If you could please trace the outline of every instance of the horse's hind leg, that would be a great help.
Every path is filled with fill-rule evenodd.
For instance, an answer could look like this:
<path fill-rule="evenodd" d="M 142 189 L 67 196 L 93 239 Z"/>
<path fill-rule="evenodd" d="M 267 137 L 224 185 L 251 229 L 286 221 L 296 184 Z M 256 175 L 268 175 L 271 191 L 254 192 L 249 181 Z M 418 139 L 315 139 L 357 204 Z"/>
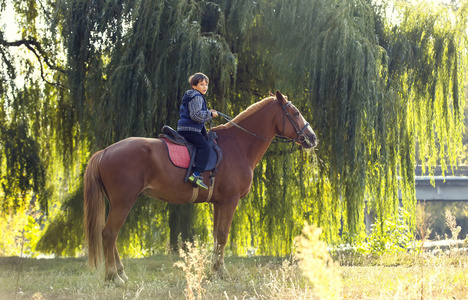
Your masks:
<path fill-rule="evenodd" d="M 131 208 L 136 200 L 136 196 L 126 204 L 118 203 L 112 197 L 108 218 L 105 226 L 102 232 L 103 237 L 105 260 L 105 281 L 112 281 L 119 286 L 125 284 L 119 273 L 126 277 L 125 273 L 123 271 L 123 265 L 120 259 L 116 246 L 116 242 L 120 229 L 124 223 Z"/>
<path fill-rule="evenodd" d="M 124 267 L 119 255 L 116 245 L 115 244 L 114 251 L 114 257 L 115 259 L 117 272 L 120 278 L 124 280 L 125 282 L 128 281 L 128 277 L 124 271 Z"/>

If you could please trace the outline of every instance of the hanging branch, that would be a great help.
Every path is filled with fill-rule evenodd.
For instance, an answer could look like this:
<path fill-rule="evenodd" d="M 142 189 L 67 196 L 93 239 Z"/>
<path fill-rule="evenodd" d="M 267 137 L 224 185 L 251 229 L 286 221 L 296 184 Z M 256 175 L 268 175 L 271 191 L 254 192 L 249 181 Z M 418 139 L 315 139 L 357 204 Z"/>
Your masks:
<path fill-rule="evenodd" d="M 67 74 L 65 70 L 51 64 L 48 57 L 47 53 L 43 49 L 40 43 L 36 40 L 32 38 L 30 39 L 25 39 L 19 40 L 12 42 L 5 41 L 2 37 L 0 40 L 0 45 L 7 47 L 17 47 L 24 46 L 28 48 L 36 57 L 40 64 L 41 78 L 47 83 L 51 85 L 59 88 L 66 89 L 65 86 L 57 83 L 53 83 L 49 81 L 45 78 L 45 74 L 42 59 L 50 69 L 57 71 L 63 74 Z"/>

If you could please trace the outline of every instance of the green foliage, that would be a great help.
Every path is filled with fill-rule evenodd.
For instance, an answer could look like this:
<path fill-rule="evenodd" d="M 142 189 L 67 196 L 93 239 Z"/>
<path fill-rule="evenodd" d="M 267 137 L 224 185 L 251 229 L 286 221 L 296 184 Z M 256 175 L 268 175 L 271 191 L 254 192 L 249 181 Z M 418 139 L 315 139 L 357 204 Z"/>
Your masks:
<path fill-rule="evenodd" d="M 35 248 L 35 246 L 41 235 L 41 229 L 39 223 L 36 221 L 37 217 L 37 207 L 32 206 L 27 209 L 21 209 L 14 213 L 7 215 L 0 216 L 0 256 L 19 256 L 24 255 L 30 257 L 36 257 L 38 253 Z"/>
<path fill-rule="evenodd" d="M 12 125 L 8 128 L 3 127 L 0 133 L 4 142 L 2 145 L 3 158 L 0 170 L 3 179 L 2 182 L 3 197 L 2 202 L 2 208 L 4 212 L 13 209 L 15 210 L 23 206 L 23 202 L 27 197 L 28 191 L 32 191 L 40 197 L 43 191 L 45 183 L 45 171 L 41 161 L 38 143 L 28 135 L 28 128 L 24 124 Z M 47 209 L 47 200 L 39 199 L 45 210 Z"/>
<path fill-rule="evenodd" d="M 69 256 L 73 257 L 82 252 L 82 243 L 84 235 L 83 228 L 83 200 L 83 190 L 81 186 L 76 192 L 68 197 L 61 206 L 62 213 L 55 216 L 48 225 L 41 238 L 37 243 L 36 250 L 45 253 L 51 253 L 58 257 L 63 256 Z"/>
<path fill-rule="evenodd" d="M 266 96 L 269 90 L 280 89 L 301 110 L 318 135 L 320 142 L 316 153 L 308 156 L 283 145 L 272 145 L 256 168 L 251 194 L 241 200 L 232 225 L 228 251 L 242 255 L 252 248 L 263 254 L 282 255 L 291 252 L 294 237 L 298 235 L 305 220 L 322 228 L 324 239 L 331 243 L 347 242 L 360 243 L 366 239 L 363 218 L 365 203 L 376 213 L 378 225 L 370 239 L 373 249 L 380 252 L 388 243 L 382 235 L 390 229 L 402 243 L 405 235 L 396 229 L 401 225 L 398 215 L 400 189 L 404 208 L 409 214 L 400 220 L 414 229 L 415 192 L 414 187 L 414 164 L 419 159 L 430 174 L 434 165 L 441 164 L 444 170 L 456 164 L 462 139 L 464 94 L 462 89 L 466 64 L 466 28 L 467 4 L 435 5 L 387 2 L 380 7 L 367 0 L 331 2 L 327 0 L 221 1 L 170 0 L 132 1 L 88 1 L 66 0 L 40 2 L 30 0 L 13 2 L 23 37 L 41 43 L 31 48 L 38 54 L 16 65 L 11 47 L 0 33 L 0 93 L 0 175 L 3 212 L 12 207 L 23 207 L 32 196 L 40 201 L 42 209 L 52 208 L 54 218 L 40 244 L 41 249 L 63 255 L 72 255 L 79 251 L 82 237 L 80 175 L 90 154 L 128 136 L 154 137 L 164 124 L 175 126 L 182 94 L 188 88 L 187 77 L 198 70 L 210 76 L 209 106 L 234 116 L 252 103 Z M 169 205 L 145 198 L 137 202 L 120 234 L 119 245 L 127 255 L 150 254 L 164 251 L 171 234 L 199 234 L 202 241 L 210 241 L 212 221 L 210 206 L 181 207 Z M 175 214 L 189 221 L 184 228 L 176 229 Z M 14 80 L 24 75 L 24 89 Z M 43 81 L 35 79 L 38 68 Z M 391 10 L 394 16 L 385 16 Z"/>
<path fill-rule="evenodd" d="M 368 235 L 366 243 L 363 243 L 357 247 L 358 251 L 363 254 L 369 254 L 379 256 L 385 254 L 394 254 L 400 252 L 406 252 L 413 241 L 413 232 L 407 221 L 409 219 L 409 213 L 402 209 L 400 209 L 399 215 L 393 217 L 381 223 L 376 223 L 372 225 L 372 232 Z"/>

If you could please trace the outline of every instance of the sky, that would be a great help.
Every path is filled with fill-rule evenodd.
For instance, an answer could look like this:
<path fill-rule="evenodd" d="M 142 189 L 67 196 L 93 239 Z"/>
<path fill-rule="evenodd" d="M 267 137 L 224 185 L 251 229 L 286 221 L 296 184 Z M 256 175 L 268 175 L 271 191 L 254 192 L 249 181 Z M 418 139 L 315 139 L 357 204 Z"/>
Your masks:
<path fill-rule="evenodd" d="M 10 2 L 8 0 L 6 3 L 6 7 L 5 11 L 1 13 L 1 25 L 5 30 L 4 32 L 5 36 L 4 36 L 6 41 L 12 41 L 16 40 L 21 36 L 16 32 L 18 32 L 18 28 L 15 20 L 15 16 L 13 8 Z"/>

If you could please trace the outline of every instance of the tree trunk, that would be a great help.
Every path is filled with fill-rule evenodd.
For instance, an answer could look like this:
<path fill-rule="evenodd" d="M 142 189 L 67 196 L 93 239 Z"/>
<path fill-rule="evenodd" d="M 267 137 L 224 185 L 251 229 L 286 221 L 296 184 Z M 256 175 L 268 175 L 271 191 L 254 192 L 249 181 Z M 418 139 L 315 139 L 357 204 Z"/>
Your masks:
<path fill-rule="evenodd" d="M 181 241 L 184 242 L 188 241 L 193 242 L 194 234 L 194 223 L 195 209 L 193 204 L 186 204 L 180 205 L 170 204 L 168 205 L 169 213 L 169 218 L 170 240 L 170 247 L 171 251 L 177 251 L 179 248 L 179 235 Z"/>

